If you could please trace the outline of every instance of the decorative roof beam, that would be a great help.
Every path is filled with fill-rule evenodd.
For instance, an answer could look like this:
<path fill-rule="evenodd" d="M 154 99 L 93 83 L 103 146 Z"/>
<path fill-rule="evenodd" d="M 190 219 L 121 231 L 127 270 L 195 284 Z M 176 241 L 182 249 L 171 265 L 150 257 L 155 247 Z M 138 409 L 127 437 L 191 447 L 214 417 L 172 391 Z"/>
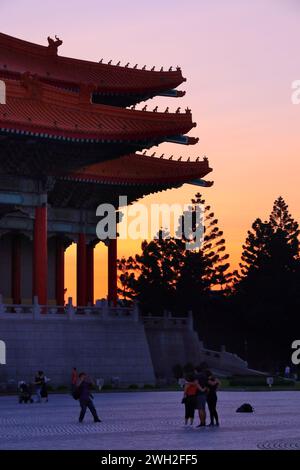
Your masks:
<path fill-rule="evenodd" d="M 190 137 L 186 135 L 176 135 L 178 136 L 174 136 L 166 138 L 165 141 L 167 142 L 185 145 L 194 145 L 198 143 L 200 138 Z"/>
<path fill-rule="evenodd" d="M 157 96 L 168 97 L 174 97 L 176 98 L 185 96 L 186 92 L 184 91 L 174 89 L 170 89 L 157 94 Z"/>
<path fill-rule="evenodd" d="M 206 181 L 202 179 L 196 179 L 186 183 L 195 186 L 205 187 L 209 187 L 213 186 L 214 182 L 212 181 Z"/>

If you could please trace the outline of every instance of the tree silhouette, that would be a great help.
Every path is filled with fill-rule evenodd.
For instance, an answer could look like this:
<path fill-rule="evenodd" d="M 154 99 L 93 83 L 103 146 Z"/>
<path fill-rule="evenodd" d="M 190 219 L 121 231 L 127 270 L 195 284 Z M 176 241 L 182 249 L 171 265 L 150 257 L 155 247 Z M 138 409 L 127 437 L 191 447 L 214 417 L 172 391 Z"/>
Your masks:
<path fill-rule="evenodd" d="M 133 258 L 119 260 L 119 268 L 122 272 L 120 279 L 123 288 L 118 291 L 122 294 L 125 290 L 127 298 L 137 299 L 144 311 L 156 314 L 162 313 L 165 309 L 173 309 L 175 303 L 176 287 L 183 257 L 184 246 L 181 240 L 177 240 L 168 236 L 162 229 L 158 234 L 156 239 L 149 242 L 145 241 L 142 244 L 142 253 L 137 255 Z"/>
<path fill-rule="evenodd" d="M 220 287 L 226 292 L 226 288 L 230 280 L 228 256 L 225 252 L 225 242 L 222 231 L 218 227 L 218 222 L 209 205 L 205 206 L 205 200 L 197 193 L 188 211 L 184 212 L 180 218 L 176 238 L 172 237 L 165 238 L 166 233 L 161 230 L 157 238 L 149 242 L 145 241 L 142 244 L 142 254 L 132 258 L 119 260 L 119 268 L 121 272 L 120 279 L 122 286 L 119 292 L 129 298 L 138 299 L 144 311 L 159 313 L 166 309 L 183 314 L 192 309 L 196 313 L 205 302 L 213 288 Z M 203 244 L 193 249 L 188 249 L 196 231 L 198 223 L 202 224 L 204 220 Z M 199 206 L 203 207 L 203 220 L 198 221 L 194 214 Z M 188 230 L 183 231 L 187 226 L 187 221 L 191 222 Z"/>
<path fill-rule="evenodd" d="M 202 219 L 198 220 L 198 224 L 202 224 L 203 236 L 201 245 L 193 250 L 185 250 L 185 254 L 177 286 L 178 292 L 178 300 L 180 307 L 196 312 L 199 308 L 199 301 L 210 294 L 211 290 L 215 288 L 220 288 L 226 293 L 231 280 L 231 275 L 228 271 L 229 267 L 228 259 L 229 255 L 225 253 L 226 249 L 223 233 L 218 227 L 218 221 L 212 211 L 210 206 L 206 204 L 200 193 L 197 193 L 192 201 L 192 206 L 184 213 L 179 221 L 179 228 L 177 233 L 186 226 L 186 220 L 192 221 L 190 233 L 186 230 L 181 236 L 186 246 L 190 241 L 197 228 L 197 224 L 196 217 L 192 217 L 201 206 L 203 213 Z"/>
<path fill-rule="evenodd" d="M 243 288 L 251 289 L 261 287 L 265 290 L 274 287 L 282 289 L 283 286 L 290 282 L 298 269 L 299 251 L 299 244 L 298 237 L 300 232 L 298 224 L 288 212 L 288 207 L 281 196 L 274 203 L 273 208 L 268 221 L 263 222 L 258 218 L 252 226 L 252 231 L 249 231 L 245 244 L 243 246 L 240 283 Z M 264 281 L 264 286 L 261 285 L 261 281 Z"/>
<path fill-rule="evenodd" d="M 290 344 L 293 338 L 295 328 L 299 328 L 299 316 L 296 312 L 299 305 L 299 243 L 298 239 L 299 233 L 298 223 L 293 219 L 283 198 L 279 197 L 275 201 L 268 221 L 262 222 L 259 218 L 254 222 L 243 247 L 241 270 L 240 276 L 236 276 L 235 287 L 239 301 L 240 311 L 242 318 L 242 336 L 248 340 L 250 359 L 260 367 L 263 358 L 266 363 L 270 363 L 282 367 L 281 361 L 288 361 L 290 356 Z"/>

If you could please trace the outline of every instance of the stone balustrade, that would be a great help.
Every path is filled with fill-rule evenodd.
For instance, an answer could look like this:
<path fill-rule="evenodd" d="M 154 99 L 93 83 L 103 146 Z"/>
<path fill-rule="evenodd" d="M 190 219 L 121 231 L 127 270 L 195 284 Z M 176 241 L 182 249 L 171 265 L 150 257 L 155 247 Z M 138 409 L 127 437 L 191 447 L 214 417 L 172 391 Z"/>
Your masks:
<path fill-rule="evenodd" d="M 187 316 L 181 317 L 173 316 L 171 312 L 165 310 L 162 316 L 156 316 L 151 314 L 145 315 L 142 318 L 144 325 L 149 327 L 161 329 L 159 328 L 169 328 L 188 329 L 192 331 L 194 330 L 193 325 L 193 315 L 190 311 Z"/>
<path fill-rule="evenodd" d="M 6 304 L 3 302 L 3 298 L 0 294 L 0 319 L 14 319 L 18 320 L 23 319 L 31 319 L 43 321 L 54 320 L 62 321 L 99 320 L 120 320 L 139 321 L 139 315 L 138 306 L 128 307 L 110 305 L 108 301 L 97 301 L 94 306 L 89 306 L 77 307 L 73 305 L 72 297 L 65 306 L 44 305 L 40 305 L 35 297 L 32 305 L 25 305 L 19 304 L 15 305 L 11 304 Z"/>

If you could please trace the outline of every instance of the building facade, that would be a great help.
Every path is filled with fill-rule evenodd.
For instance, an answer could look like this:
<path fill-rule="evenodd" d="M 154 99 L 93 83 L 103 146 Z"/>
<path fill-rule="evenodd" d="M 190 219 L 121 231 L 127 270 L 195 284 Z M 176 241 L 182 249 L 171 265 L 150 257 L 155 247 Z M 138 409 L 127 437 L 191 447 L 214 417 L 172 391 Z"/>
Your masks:
<path fill-rule="evenodd" d="M 0 80 L 4 81 L 6 89 L 6 103 L 0 105 L 0 291 L 1 298 L 0 329 L 7 342 L 7 361 L 17 380 L 23 374 L 22 363 L 31 362 L 31 372 L 39 364 L 30 355 L 37 356 L 46 368 L 52 356 L 39 340 L 50 336 L 50 342 L 55 341 L 55 334 L 62 338 L 61 355 L 69 359 L 62 361 L 62 377 L 80 356 L 64 351 L 63 344 L 76 343 L 81 351 L 81 357 L 88 357 L 87 349 L 88 336 L 79 334 L 81 326 L 67 326 L 63 319 L 67 318 L 73 303 L 77 306 L 73 313 L 83 321 L 88 314 L 100 315 L 99 305 L 95 305 L 94 290 L 94 248 L 100 241 L 96 235 L 96 209 L 100 203 L 111 203 L 119 213 L 119 196 L 125 194 L 130 204 L 148 194 L 179 186 L 188 182 L 204 186 L 211 186 L 202 179 L 211 171 L 207 159 L 194 161 L 177 161 L 149 156 L 148 149 L 163 142 L 192 146 L 199 139 L 186 135 L 195 127 L 190 110 L 170 112 L 168 107 L 161 113 L 157 108 L 147 112 L 147 104 L 140 110 L 134 109 L 137 104 L 155 96 L 179 98 L 185 94 L 176 88 L 185 82 L 180 68 L 156 71 L 133 67 L 89 62 L 60 56 L 57 51 L 62 44 L 62 40 L 48 38 L 48 46 L 40 46 L 0 33 Z M 108 250 L 108 293 L 106 309 L 111 308 L 111 317 L 120 318 L 117 300 L 117 236 L 103 240 Z M 65 300 L 65 250 L 72 242 L 77 244 L 77 300 Z M 126 327 L 123 336 L 118 338 L 124 346 L 115 359 L 116 364 L 124 359 L 123 350 L 127 348 Z M 114 332 L 108 333 L 107 322 L 103 336 L 114 341 Z M 104 361 L 102 350 L 96 354 L 95 363 Z M 33 337 L 31 349 L 26 346 L 26 339 Z M 136 321 L 133 330 L 140 331 L 142 327 Z M 133 351 L 127 367 L 132 367 L 134 355 Z M 153 377 L 153 372 L 148 364 L 149 378 Z M 44 362 L 38 351 L 43 351 Z M 115 322 L 110 328 L 117 330 Z"/>

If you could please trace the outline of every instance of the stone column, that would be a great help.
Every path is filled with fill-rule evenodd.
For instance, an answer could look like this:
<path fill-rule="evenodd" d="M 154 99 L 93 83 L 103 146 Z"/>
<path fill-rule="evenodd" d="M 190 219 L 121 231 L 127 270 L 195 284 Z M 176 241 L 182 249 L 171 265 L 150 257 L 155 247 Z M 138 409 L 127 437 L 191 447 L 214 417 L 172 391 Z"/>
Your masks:
<path fill-rule="evenodd" d="M 94 305 L 94 247 L 95 247 L 94 243 L 91 243 L 87 245 L 86 257 L 86 277 L 87 287 L 86 285 L 87 299 L 86 304 L 89 305 Z"/>
<path fill-rule="evenodd" d="M 77 306 L 85 306 L 87 298 L 87 292 L 86 285 L 87 287 L 86 270 L 86 258 L 87 252 L 86 241 L 86 237 L 84 233 L 80 233 L 78 236 L 77 251 Z"/>
<path fill-rule="evenodd" d="M 117 291 L 117 238 L 109 239 L 108 252 L 108 301 L 113 303 L 115 305 L 117 304 L 117 300 L 118 296 Z"/>
<path fill-rule="evenodd" d="M 39 305 L 47 305 L 47 290 L 48 260 L 47 237 L 47 205 L 46 202 L 43 206 L 35 208 L 34 236 L 33 243 L 33 296 L 38 298 Z"/>
<path fill-rule="evenodd" d="M 57 238 L 56 241 L 56 278 L 55 282 L 56 290 L 56 302 L 58 306 L 64 306 L 64 300 L 65 286 L 64 282 L 65 270 L 65 246 L 63 238 Z"/>
<path fill-rule="evenodd" d="M 13 300 L 13 304 L 21 304 L 21 236 L 18 234 L 13 234 L 11 240 L 11 296 Z"/>

